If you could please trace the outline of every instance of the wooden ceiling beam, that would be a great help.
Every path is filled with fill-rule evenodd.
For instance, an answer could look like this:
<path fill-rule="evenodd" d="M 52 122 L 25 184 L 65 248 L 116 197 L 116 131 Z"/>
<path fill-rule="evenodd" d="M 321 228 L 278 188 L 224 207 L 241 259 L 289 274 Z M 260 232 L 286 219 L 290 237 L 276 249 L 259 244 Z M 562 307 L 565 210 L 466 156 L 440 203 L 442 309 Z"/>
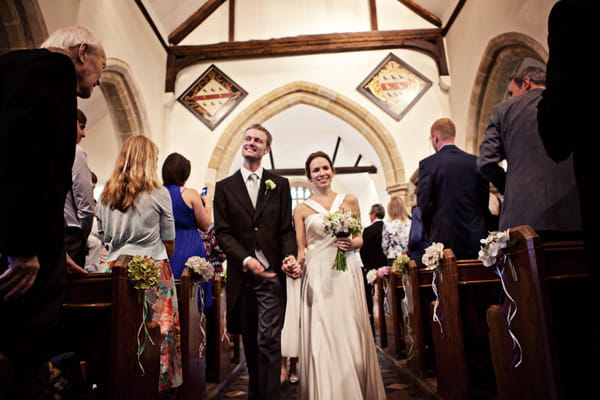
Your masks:
<path fill-rule="evenodd" d="M 441 30 L 435 29 L 425 29 L 359 32 L 307 35 L 274 39 L 231 42 L 224 42 L 207 45 L 173 46 L 168 47 L 167 70 L 165 88 L 166 92 L 173 92 L 177 74 L 185 67 L 198 63 L 207 63 L 219 60 L 234 60 L 306 55 L 390 49 L 409 49 L 421 52 L 432 58 L 437 63 L 439 75 L 448 75 L 448 69 Z"/>
<path fill-rule="evenodd" d="M 171 33 L 168 37 L 168 42 L 174 45 L 179 43 L 190 33 L 212 14 L 215 10 L 223 4 L 227 0 L 209 0 L 200 7 L 200 8 L 175 29 Z"/>
<path fill-rule="evenodd" d="M 442 26 L 442 22 L 440 18 L 428 10 L 423 7 L 413 0 L 397 0 L 401 3 L 414 12 L 419 16 L 429 22 L 435 26 L 440 27 Z"/>

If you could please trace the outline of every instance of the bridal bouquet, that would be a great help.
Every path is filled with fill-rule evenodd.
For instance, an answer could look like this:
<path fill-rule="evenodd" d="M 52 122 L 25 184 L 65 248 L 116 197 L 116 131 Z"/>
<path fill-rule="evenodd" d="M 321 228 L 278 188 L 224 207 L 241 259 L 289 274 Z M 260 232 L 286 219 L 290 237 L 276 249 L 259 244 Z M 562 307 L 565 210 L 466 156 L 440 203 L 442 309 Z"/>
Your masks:
<path fill-rule="evenodd" d="M 354 234 L 362 232 L 362 228 L 359 217 L 355 214 L 348 210 L 340 209 L 341 210 L 328 214 L 326 217 L 325 228 L 325 232 L 329 233 L 338 238 L 343 237 L 348 237 Z M 337 249 L 336 258 L 333 267 L 333 269 L 340 271 L 345 271 L 347 268 L 346 256 L 344 251 Z"/>

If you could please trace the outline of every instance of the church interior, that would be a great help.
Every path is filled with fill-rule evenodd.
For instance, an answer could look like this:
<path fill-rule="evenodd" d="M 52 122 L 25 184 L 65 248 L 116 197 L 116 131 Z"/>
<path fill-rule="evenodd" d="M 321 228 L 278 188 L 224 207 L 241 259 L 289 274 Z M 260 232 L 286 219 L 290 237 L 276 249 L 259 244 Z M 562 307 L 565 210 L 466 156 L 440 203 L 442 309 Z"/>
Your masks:
<path fill-rule="evenodd" d="M 86 136 L 81 143 L 87 154 L 90 168 L 98 177 L 94 196 L 98 197 L 111 174 L 121 145 L 129 136 L 144 135 L 160 147 L 158 166 L 173 151 L 191 160 L 190 188 L 206 188 L 211 199 L 217 182 L 235 172 L 241 165 L 242 132 L 250 125 L 260 122 L 274 135 L 270 154 L 263 160 L 264 167 L 290 179 L 293 206 L 311 195 L 311 186 L 304 173 L 304 159 L 315 150 L 329 153 L 337 171 L 333 189 L 340 193 L 353 193 L 359 201 L 363 226 L 369 225 L 369 209 L 373 203 L 387 204 L 391 197 L 400 195 L 409 210 L 416 203 L 414 178 L 420 161 L 434 153 L 429 138 L 430 125 L 439 118 L 449 118 L 456 124 L 456 145 L 463 150 L 477 156 L 493 106 L 507 99 L 509 78 L 527 66 L 545 67 L 548 57 L 548 17 L 555 0 L 168 0 L 2 0 L 0 7 L 0 54 L 16 49 L 37 48 L 52 31 L 65 26 L 83 25 L 92 31 L 105 48 L 107 63 L 100 86 L 89 99 L 78 99 L 78 106 L 87 116 Z M 570 343 L 567 329 L 557 329 L 558 354 L 549 356 L 553 340 L 535 342 L 536 330 L 530 326 L 532 338 L 522 332 L 523 357 L 529 348 L 541 349 L 525 366 L 540 373 L 522 376 L 516 367 L 498 374 L 500 359 L 489 347 L 510 348 L 505 338 L 489 333 L 488 326 L 506 327 L 506 318 L 499 317 L 505 310 L 460 306 L 465 302 L 485 302 L 481 287 L 498 287 L 498 276 L 488 269 L 482 272 L 463 260 L 448 258 L 443 285 L 456 286 L 443 296 L 445 321 L 451 321 L 453 312 L 458 313 L 456 331 L 461 337 L 452 337 L 450 322 L 444 336 L 431 321 L 431 275 L 408 266 L 403 275 L 379 278 L 373 288 L 375 337 L 380 358 L 389 378 L 388 399 L 429 398 L 449 399 L 562 398 L 558 394 L 578 386 L 565 361 L 558 372 L 552 358 L 576 362 L 581 347 Z M 205 314 L 206 354 L 199 358 L 191 354 L 189 377 L 195 373 L 202 379 L 180 394 L 182 399 L 240 399 L 245 397 L 239 338 L 227 334 L 223 321 L 222 282 L 215 280 L 216 307 Z M 547 292 L 554 294 L 563 283 L 575 297 L 581 275 L 564 266 L 583 260 L 582 243 L 554 247 L 548 251 L 534 234 L 526 229 L 515 233 L 520 251 L 516 268 L 542 257 L 555 278 Z M 549 312 L 542 303 L 519 308 L 514 328 Z M 526 268 L 518 282 L 535 286 L 538 269 Z M 515 381 L 532 388 L 527 397 L 511 392 Z M 514 298 L 527 297 L 527 289 L 513 287 Z M 283 392 L 291 399 L 297 397 L 291 384 Z M 579 316 L 566 314 L 563 328 Z M 551 303 L 567 311 L 568 301 Z M 200 316 L 190 312 L 192 325 Z M 450 341 L 454 350 L 442 350 Z M 552 323 L 544 319 L 536 328 Z"/>

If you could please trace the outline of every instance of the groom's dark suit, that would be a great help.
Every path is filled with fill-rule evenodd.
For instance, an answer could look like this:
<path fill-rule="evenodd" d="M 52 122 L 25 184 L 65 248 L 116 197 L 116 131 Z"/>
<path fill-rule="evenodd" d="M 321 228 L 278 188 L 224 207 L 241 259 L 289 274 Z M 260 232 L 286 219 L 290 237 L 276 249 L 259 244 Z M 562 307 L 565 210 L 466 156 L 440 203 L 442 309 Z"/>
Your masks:
<path fill-rule="evenodd" d="M 252 204 L 241 171 L 237 172 L 216 184 L 214 200 L 215 228 L 217 242 L 227 256 L 227 274 L 226 287 L 227 309 L 227 328 L 230 333 L 243 334 L 244 348 L 250 376 L 249 396 L 264 399 L 276 398 L 279 392 L 280 348 L 280 335 L 285 307 L 285 275 L 281 269 L 283 259 L 290 254 L 295 256 L 297 252 L 295 234 L 292 222 L 291 200 L 289 183 L 286 179 L 263 170 L 255 210 Z M 246 257 L 254 257 L 258 248 L 269 262 L 270 271 L 277 273 L 277 278 L 263 278 L 255 276 L 250 272 L 243 272 L 243 262 Z M 265 183 L 268 179 L 274 182 L 276 187 L 267 190 Z M 277 343 L 267 343 L 273 340 Z"/>

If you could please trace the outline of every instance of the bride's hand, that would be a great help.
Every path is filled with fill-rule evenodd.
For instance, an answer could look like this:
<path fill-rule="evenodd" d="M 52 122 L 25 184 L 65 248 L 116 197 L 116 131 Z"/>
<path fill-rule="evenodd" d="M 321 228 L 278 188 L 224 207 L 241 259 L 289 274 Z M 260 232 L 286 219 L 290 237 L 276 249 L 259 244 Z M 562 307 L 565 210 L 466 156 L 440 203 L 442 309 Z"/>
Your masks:
<path fill-rule="evenodd" d="M 342 238 L 337 238 L 335 242 L 338 248 L 339 249 L 343 251 L 348 251 L 353 250 L 352 245 L 352 241 L 350 237 L 340 237 Z"/>

